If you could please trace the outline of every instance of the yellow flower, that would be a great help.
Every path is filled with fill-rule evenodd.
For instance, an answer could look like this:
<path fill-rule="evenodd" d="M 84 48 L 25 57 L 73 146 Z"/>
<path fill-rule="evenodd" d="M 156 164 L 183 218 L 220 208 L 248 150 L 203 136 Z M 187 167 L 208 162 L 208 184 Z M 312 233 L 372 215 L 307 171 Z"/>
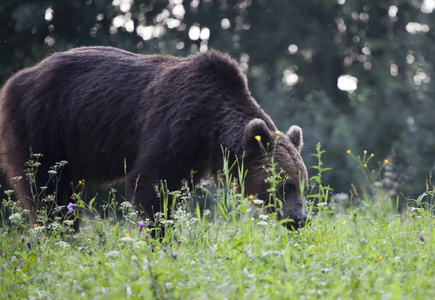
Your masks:
<path fill-rule="evenodd" d="M 384 161 L 385 164 L 388 164 L 389 162 L 386 158 Z"/>
<path fill-rule="evenodd" d="M 159 246 L 156 246 L 155 249 L 158 250 L 159 250 Z"/>
<path fill-rule="evenodd" d="M 130 237 L 130 233 L 126 233 L 126 237 Z"/>
<path fill-rule="evenodd" d="M 214 244 L 214 248 L 217 248 L 219 246 L 216 244 Z"/>
<path fill-rule="evenodd" d="M 257 135 L 256 134 L 255 139 L 258 139 L 256 140 L 261 141 L 261 136 Z"/>
<path fill-rule="evenodd" d="M 277 136 L 278 135 L 281 133 L 278 129 L 276 132 Z"/>
<path fill-rule="evenodd" d="M 253 196 L 251 193 L 249 196 L 250 201 L 251 199 L 252 201 Z"/>
<path fill-rule="evenodd" d="M 367 166 L 367 164 L 362 165 L 366 168 Z"/>
<path fill-rule="evenodd" d="M 347 150 L 347 153 L 350 154 L 351 152 L 351 150 Z"/>
<path fill-rule="evenodd" d="M 379 259 L 383 259 L 383 257 L 381 256 L 379 256 Z"/>
<path fill-rule="evenodd" d="M 374 155 L 375 154 L 371 153 L 371 157 L 374 157 Z"/>
<path fill-rule="evenodd" d="M 83 184 L 83 181 L 81 180 L 80 179 L 78 183 L 81 185 Z"/>

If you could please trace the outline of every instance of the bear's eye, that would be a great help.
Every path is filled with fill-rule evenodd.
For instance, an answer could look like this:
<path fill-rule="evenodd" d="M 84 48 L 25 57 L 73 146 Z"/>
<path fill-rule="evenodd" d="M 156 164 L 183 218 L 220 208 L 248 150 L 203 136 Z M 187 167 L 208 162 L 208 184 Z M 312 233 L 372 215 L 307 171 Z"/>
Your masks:
<path fill-rule="evenodd" d="M 295 188 L 295 185 L 292 183 L 288 181 L 286 182 L 282 182 L 278 184 L 277 189 L 277 195 L 282 199 L 284 199 L 286 194 L 289 193 L 294 192 Z"/>

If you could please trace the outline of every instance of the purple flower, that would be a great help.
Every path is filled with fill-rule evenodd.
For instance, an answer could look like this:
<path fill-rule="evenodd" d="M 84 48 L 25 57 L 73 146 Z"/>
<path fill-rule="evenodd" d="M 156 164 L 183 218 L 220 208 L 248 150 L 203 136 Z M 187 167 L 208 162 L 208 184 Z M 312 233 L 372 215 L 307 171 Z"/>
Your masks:
<path fill-rule="evenodd" d="M 28 242 L 27 245 L 29 249 L 31 249 L 32 243 L 30 242 Z"/>
<path fill-rule="evenodd" d="M 67 208 L 70 214 L 71 213 L 74 211 L 74 204 L 70 202 L 67 206 Z"/>
<path fill-rule="evenodd" d="M 150 285 L 153 285 L 153 283 L 150 279 L 147 283 Z"/>
<path fill-rule="evenodd" d="M 142 221 L 139 221 L 138 226 L 139 224 L 139 230 L 142 231 L 145 225 L 146 224 Z"/>
<path fill-rule="evenodd" d="M 172 255 L 174 259 L 177 259 L 178 257 L 178 252 L 174 252 Z"/>
<path fill-rule="evenodd" d="M 40 238 L 38 236 L 36 239 L 38 246 L 40 243 Z"/>
<path fill-rule="evenodd" d="M 24 242 L 25 238 L 26 237 L 22 235 L 21 238 L 21 242 Z"/>

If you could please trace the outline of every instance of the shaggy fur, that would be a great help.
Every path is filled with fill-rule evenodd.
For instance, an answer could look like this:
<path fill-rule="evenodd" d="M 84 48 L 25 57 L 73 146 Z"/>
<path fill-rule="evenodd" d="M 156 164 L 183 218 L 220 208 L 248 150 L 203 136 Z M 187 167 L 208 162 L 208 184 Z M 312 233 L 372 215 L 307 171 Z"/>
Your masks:
<path fill-rule="evenodd" d="M 114 184 L 124 179 L 124 159 L 127 167 L 127 183 L 130 198 L 134 196 L 135 204 L 151 218 L 161 207 L 154 186 L 162 179 L 166 180 L 170 191 L 179 188 L 182 178 L 190 178 L 190 171 L 195 170 L 195 182 L 211 172 L 217 173 L 223 162 L 221 145 L 239 158 L 246 152 L 245 163 L 248 170 L 246 181 L 246 194 L 257 194 L 261 199 L 268 200 L 266 177 L 263 167 L 265 162 L 255 135 L 261 135 L 263 144 L 275 142 L 277 128 L 250 95 L 245 77 L 236 63 L 226 55 L 213 51 L 182 58 L 159 55 L 144 56 L 109 47 L 85 47 L 54 54 L 35 66 L 21 71 L 12 77 L 2 88 L 0 100 L 0 150 L 3 168 L 11 182 L 14 176 L 23 175 L 24 165 L 32 153 L 42 153 L 41 166 L 37 174 L 37 184 L 44 185 L 47 180 L 47 172 L 54 163 L 63 160 L 68 161 L 58 186 L 56 198 L 59 205 L 65 205 L 70 201 L 71 183 L 85 179 L 87 184 L 98 186 Z M 283 218 L 304 219 L 303 198 L 299 190 L 301 180 L 308 181 L 306 168 L 299 154 L 302 146 L 302 130 L 294 125 L 287 134 L 280 134 L 275 152 L 277 164 L 291 179 L 286 193 Z M 31 211 L 31 218 L 34 218 L 34 205 L 30 199 L 29 184 L 22 179 L 16 189 L 18 199 L 22 205 Z M 54 186 L 48 186 L 48 192 L 54 192 Z"/>

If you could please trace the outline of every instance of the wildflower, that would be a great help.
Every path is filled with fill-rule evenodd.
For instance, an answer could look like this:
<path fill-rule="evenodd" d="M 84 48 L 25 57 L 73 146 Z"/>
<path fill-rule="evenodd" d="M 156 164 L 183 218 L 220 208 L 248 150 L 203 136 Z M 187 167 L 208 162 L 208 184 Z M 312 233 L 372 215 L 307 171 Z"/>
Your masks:
<path fill-rule="evenodd" d="M 20 213 L 15 213 L 10 216 L 9 215 L 9 220 L 10 220 L 12 224 L 20 224 L 22 219 L 22 217 Z"/>
<path fill-rule="evenodd" d="M 216 244 L 214 244 L 214 248 L 218 248 L 218 245 Z"/>
<path fill-rule="evenodd" d="M 36 226 L 34 229 L 34 231 L 42 231 L 46 229 L 46 226 Z"/>
<path fill-rule="evenodd" d="M 364 166 L 365 169 L 367 166 L 367 164 L 362 165 Z"/>
<path fill-rule="evenodd" d="M 71 213 L 74 211 L 74 204 L 70 202 L 67 206 L 68 212 Z"/>
<path fill-rule="evenodd" d="M 127 283 L 124 287 L 126 288 L 126 292 L 127 296 L 131 296 L 132 292 L 132 290 L 131 285 L 130 287 Z"/>
<path fill-rule="evenodd" d="M 132 208 L 132 204 L 128 201 L 125 201 L 121 203 L 120 206 L 124 208 Z"/>
<path fill-rule="evenodd" d="M 26 237 L 22 235 L 20 239 L 21 239 L 21 242 L 24 242 L 25 238 Z"/>
<path fill-rule="evenodd" d="M 172 283 L 171 282 L 167 282 L 166 281 L 165 286 L 167 290 L 171 290 L 173 287 Z"/>
<path fill-rule="evenodd" d="M 159 246 L 156 246 L 155 249 L 158 250 L 160 249 Z"/>
<path fill-rule="evenodd" d="M 173 254 L 172 252 L 172 257 L 175 259 L 179 258 L 178 257 L 178 252 L 174 252 Z"/>
<path fill-rule="evenodd" d="M 386 158 L 384 161 L 385 164 L 388 164 L 389 162 Z"/>
<path fill-rule="evenodd" d="M 268 222 L 266 221 L 259 221 L 257 224 L 261 226 L 267 226 L 268 224 Z"/>
<path fill-rule="evenodd" d="M 150 279 L 147 283 L 147 284 L 152 285 L 153 285 L 153 283 Z"/>
<path fill-rule="evenodd" d="M 420 232 L 418 235 L 418 237 L 422 243 L 423 242 L 425 241 L 423 236 Z"/>
<path fill-rule="evenodd" d="M 261 141 L 261 136 L 257 135 L 256 134 L 255 138 L 257 141 Z"/>
<path fill-rule="evenodd" d="M 142 221 L 138 221 L 140 222 L 138 223 L 140 232 L 142 231 L 145 225 L 146 224 Z"/>
<path fill-rule="evenodd" d="M 82 182 L 84 181 L 80 180 L 78 181 L 79 185 L 82 185 L 84 183 Z"/>
<path fill-rule="evenodd" d="M 112 251 L 111 251 L 107 253 L 106 252 L 106 257 L 111 258 L 117 257 L 120 253 L 119 251 L 114 250 Z"/>
<path fill-rule="evenodd" d="M 379 258 L 380 260 L 384 258 L 382 256 L 381 257 L 380 255 Z"/>
<path fill-rule="evenodd" d="M 134 242 L 134 239 L 129 236 L 124 237 L 120 238 L 120 241 L 123 242 Z"/>
<path fill-rule="evenodd" d="M 262 200 L 258 199 L 254 199 L 253 202 L 254 204 L 259 205 L 263 204 L 265 202 Z"/>
<path fill-rule="evenodd" d="M 37 244 L 39 245 L 40 243 L 40 238 L 38 237 L 36 237 Z"/>
<path fill-rule="evenodd" d="M 74 221 L 72 220 L 65 220 L 62 222 L 66 225 L 71 227 L 72 225 L 73 227 Z"/>
<path fill-rule="evenodd" d="M 60 247 L 67 248 L 71 246 L 67 243 L 67 242 L 61 241 L 58 242 L 54 245 L 62 246 Z"/>
<path fill-rule="evenodd" d="M 351 152 L 351 150 L 347 150 L 347 153 L 350 154 Z"/>
<path fill-rule="evenodd" d="M 374 157 L 374 154 L 372 152 L 370 156 L 373 157 Z"/>
<path fill-rule="evenodd" d="M 364 150 L 363 153 L 366 154 L 367 154 L 367 150 Z"/>
<path fill-rule="evenodd" d="M 281 133 L 278 129 L 276 132 L 277 136 L 278 135 Z"/>
<path fill-rule="evenodd" d="M 126 237 L 130 237 L 131 236 L 130 233 L 127 232 L 126 235 Z M 127 229 L 128 229 L 128 228 L 127 227 Z"/>
<path fill-rule="evenodd" d="M 249 196 L 249 200 L 252 200 L 253 196 L 251 193 Z"/>
<path fill-rule="evenodd" d="M 29 249 L 31 249 L 32 243 L 30 242 L 28 242 L 27 245 Z"/>
<path fill-rule="evenodd" d="M 270 217 L 268 215 L 264 214 L 260 214 L 259 217 L 261 220 L 266 220 Z"/>

